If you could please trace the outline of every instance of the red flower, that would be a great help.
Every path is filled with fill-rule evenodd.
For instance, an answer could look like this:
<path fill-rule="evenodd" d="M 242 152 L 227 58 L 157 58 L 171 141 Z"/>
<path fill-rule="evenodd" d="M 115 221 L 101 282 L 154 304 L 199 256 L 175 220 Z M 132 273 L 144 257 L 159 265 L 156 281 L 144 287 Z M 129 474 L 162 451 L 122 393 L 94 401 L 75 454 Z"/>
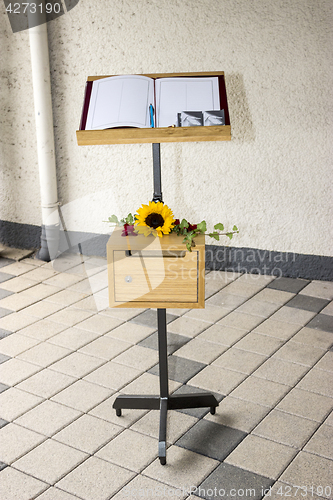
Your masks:
<path fill-rule="evenodd" d="M 187 231 L 191 231 L 197 229 L 197 224 L 193 224 L 193 225 L 189 223 L 188 223 L 189 225 L 187 229 Z M 176 219 L 174 223 L 174 226 L 176 226 L 180 225 L 180 220 L 178 219 Z"/>
<path fill-rule="evenodd" d="M 134 230 L 134 225 L 132 225 L 125 223 L 123 227 L 122 237 L 123 236 L 137 236 L 137 234 Z"/>

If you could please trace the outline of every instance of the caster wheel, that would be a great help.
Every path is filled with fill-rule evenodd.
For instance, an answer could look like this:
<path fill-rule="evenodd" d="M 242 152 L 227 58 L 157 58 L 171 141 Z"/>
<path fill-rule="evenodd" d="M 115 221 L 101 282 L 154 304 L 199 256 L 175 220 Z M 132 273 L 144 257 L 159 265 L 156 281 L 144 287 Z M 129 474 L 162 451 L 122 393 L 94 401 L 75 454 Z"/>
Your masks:
<path fill-rule="evenodd" d="M 210 412 L 213 416 L 216 412 L 216 407 L 210 407 Z"/>
<path fill-rule="evenodd" d="M 121 415 L 121 409 L 116 409 L 116 416 L 120 417 Z"/>
<path fill-rule="evenodd" d="M 166 465 L 166 457 L 160 457 L 160 464 L 162 465 Z"/>

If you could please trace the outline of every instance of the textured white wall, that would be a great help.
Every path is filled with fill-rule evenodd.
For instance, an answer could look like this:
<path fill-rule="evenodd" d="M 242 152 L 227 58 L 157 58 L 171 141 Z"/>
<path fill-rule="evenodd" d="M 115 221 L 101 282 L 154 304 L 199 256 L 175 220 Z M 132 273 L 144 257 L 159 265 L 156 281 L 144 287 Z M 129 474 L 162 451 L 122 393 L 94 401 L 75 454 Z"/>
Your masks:
<path fill-rule="evenodd" d="M 79 125 L 85 80 L 88 75 L 221 70 L 225 71 L 232 131 L 232 142 L 161 144 L 163 200 L 173 209 L 175 216 L 189 218 L 194 222 L 206 218 L 209 228 L 217 221 L 238 225 L 241 231 L 231 245 L 308 254 L 333 255 L 330 233 L 332 216 L 332 39 L 333 5 L 331 0 L 177 0 L 121 0 L 117 2 L 81 0 L 73 10 L 48 25 L 49 36 L 59 196 L 68 230 L 108 232 L 109 228 L 102 221 L 113 213 L 124 216 L 152 198 L 152 166 L 151 145 L 128 145 L 77 147 L 75 132 Z M 12 34 L 6 14 L 2 6 L 0 39 L 1 43 L 1 154 L 0 219 L 17 222 L 40 225 L 41 217 L 28 32 Z"/>

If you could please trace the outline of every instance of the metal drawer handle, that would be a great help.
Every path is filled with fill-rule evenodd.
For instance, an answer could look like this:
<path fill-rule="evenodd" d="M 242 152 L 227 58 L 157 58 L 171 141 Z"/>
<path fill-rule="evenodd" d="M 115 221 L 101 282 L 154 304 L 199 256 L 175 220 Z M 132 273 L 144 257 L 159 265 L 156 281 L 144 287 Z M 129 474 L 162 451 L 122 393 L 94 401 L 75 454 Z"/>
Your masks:
<path fill-rule="evenodd" d="M 125 278 L 125 282 L 127 283 L 131 283 L 132 281 L 132 277 L 129 275 L 128 274 Z"/>
<path fill-rule="evenodd" d="M 125 252 L 125 256 L 128 257 L 150 258 L 185 258 L 186 254 L 186 251 L 167 251 L 163 250 L 159 252 L 149 251 L 136 251 L 126 250 Z"/>

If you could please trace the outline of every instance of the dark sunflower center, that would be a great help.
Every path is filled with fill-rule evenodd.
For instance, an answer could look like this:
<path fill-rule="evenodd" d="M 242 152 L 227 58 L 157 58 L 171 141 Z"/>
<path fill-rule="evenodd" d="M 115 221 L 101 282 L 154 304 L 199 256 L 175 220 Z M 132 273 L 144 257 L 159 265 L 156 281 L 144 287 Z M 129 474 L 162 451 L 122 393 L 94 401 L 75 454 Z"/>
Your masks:
<path fill-rule="evenodd" d="M 152 213 L 148 215 L 145 220 L 146 225 L 156 229 L 156 228 L 164 225 L 164 220 L 161 214 L 157 213 Z"/>

